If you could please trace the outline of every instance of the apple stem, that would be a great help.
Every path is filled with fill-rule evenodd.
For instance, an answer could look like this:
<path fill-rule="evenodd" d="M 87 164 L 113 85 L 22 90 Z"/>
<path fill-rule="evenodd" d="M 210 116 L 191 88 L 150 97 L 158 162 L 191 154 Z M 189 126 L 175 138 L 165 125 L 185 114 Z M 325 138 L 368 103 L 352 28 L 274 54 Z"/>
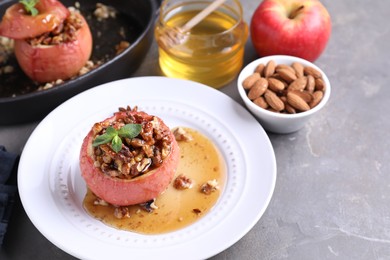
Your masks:
<path fill-rule="evenodd" d="M 290 19 L 294 19 L 304 7 L 304 5 L 299 6 L 297 9 L 296 9 L 290 13 L 289 18 Z"/>

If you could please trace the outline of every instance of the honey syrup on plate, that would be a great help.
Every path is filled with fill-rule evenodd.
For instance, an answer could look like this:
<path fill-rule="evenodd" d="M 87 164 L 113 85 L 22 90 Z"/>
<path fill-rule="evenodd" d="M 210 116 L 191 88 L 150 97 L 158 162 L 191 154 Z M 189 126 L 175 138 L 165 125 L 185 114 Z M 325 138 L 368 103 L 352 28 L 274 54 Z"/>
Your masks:
<path fill-rule="evenodd" d="M 158 40 L 160 37 L 164 37 L 164 29 L 183 26 L 187 22 L 199 12 L 199 10 L 186 10 L 186 6 L 183 6 L 184 11 L 179 11 L 170 17 L 165 21 L 160 20 L 155 29 L 155 36 L 159 45 L 159 62 L 162 72 L 169 77 L 187 79 L 195 81 L 217 88 L 222 86 L 233 80 L 240 70 L 243 64 L 244 47 L 248 33 L 247 25 L 239 19 L 221 11 L 214 11 L 188 32 L 184 33 L 184 41 L 180 44 L 168 47 Z"/>
<path fill-rule="evenodd" d="M 104 223 L 115 228 L 145 234 L 160 234 L 180 229 L 189 225 L 195 222 L 210 211 L 217 201 L 223 191 L 226 179 L 226 164 L 221 154 L 211 140 L 199 132 L 189 128 L 184 128 L 186 132 L 192 136 L 193 140 L 188 142 L 184 141 L 178 141 L 181 156 L 175 178 L 181 174 L 191 179 L 193 183 L 191 188 L 183 190 L 175 189 L 172 182 L 165 192 L 155 199 L 154 203 L 157 208 L 150 212 L 145 211 L 138 205 L 128 206 L 128 217 L 118 218 L 114 215 L 115 207 L 111 205 L 100 205 L 95 203 L 98 199 L 89 189 L 84 199 L 83 205 L 87 212 L 93 217 L 100 220 Z M 200 191 L 203 184 L 215 180 L 218 184 L 218 188 L 209 194 L 205 194 Z"/>

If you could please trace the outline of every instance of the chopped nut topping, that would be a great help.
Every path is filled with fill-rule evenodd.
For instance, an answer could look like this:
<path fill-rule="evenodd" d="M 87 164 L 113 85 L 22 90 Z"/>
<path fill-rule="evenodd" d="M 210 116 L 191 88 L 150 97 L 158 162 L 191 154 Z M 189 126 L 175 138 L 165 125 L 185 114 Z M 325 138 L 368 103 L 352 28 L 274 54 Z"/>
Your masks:
<path fill-rule="evenodd" d="M 94 205 L 107 206 L 110 204 L 108 203 L 104 200 L 98 197 L 97 197 L 95 201 L 94 200 Z"/>
<path fill-rule="evenodd" d="M 201 186 L 200 191 L 205 194 L 208 195 L 215 191 L 219 189 L 217 180 L 213 179 L 215 180 L 210 180 L 205 183 Z"/>
<path fill-rule="evenodd" d="M 153 199 L 144 203 L 139 204 L 140 208 L 147 212 L 150 213 L 159 208 L 155 204 L 155 199 Z"/>
<path fill-rule="evenodd" d="M 39 90 L 44 90 L 52 88 L 54 85 L 54 83 L 46 83 L 46 84 L 40 87 Z"/>
<path fill-rule="evenodd" d="M 14 41 L 11 39 L 4 37 L 0 36 L 0 75 L 5 74 L 9 74 L 13 72 L 14 71 L 14 67 L 6 64 L 9 58 L 13 51 L 14 45 Z"/>
<path fill-rule="evenodd" d="M 120 43 L 115 46 L 116 52 L 117 55 L 121 53 L 127 48 L 131 45 L 130 44 L 128 41 L 121 41 Z"/>
<path fill-rule="evenodd" d="M 114 216 L 119 219 L 126 218 L 130 218 L 130 216 L 129 209 L 126 207 L 116 207 L 114 211 Z"/>
<path fill-rule="evenodd" d="M 100 65 L 101 64 L 97 64 L 95 65 L 93 61 L 89 60 L 80 70 L 78 74 L 79 76 L 83 75 Z"/>
<path fill-rule="evenodd" d="M 178 141 L 182 141 L 189 142 L 193 140 L 193 137 L 181 127 L 177 127 L 179 128 L 175 128 L 173 132 L 174 135 L 176 140 Z"/>
<path fill-rule="evenodd" d="M 2 72 L 2 73 L 7 74 L 9 74 L 13 72 L 14 71 L 14 67 L 9 65 L 7 65 L 3 67 Z"/>
<path fill-rule="evenodd" d="M 50 32 L 45 33 L 36 37 L 27 40 L 31 46 L 46 45 L 57 45 L 63 43 L 74 41 L 76 38 L 76 33 L 83 25 L 82 21 L 77 14 L 76 16 L 77 11 L 72 11 L 70 15 L 65 19 L 63 23 L 62 23 Z"/>
<path fill-rule="evenodd" d="M 94 12 L 94 15 L 97 17 L 98 21 L 101 21 L 105 19 L 111 18 L 115 18 L 116 16 L 116 10 L 113 8 L 109 6 L 105 5 L 101 3 L 97 3 L 96 6 L 96 8 Z"/>
<path fill-rule="evenodd" d="M 160 166 L 164 160 L 170 154 L 172 141 L 170 135 L 169 129 L 160 124 L 157 118 L 153 116 L 142 117 L 138 114 L 127 113 L 127 117 L 123 117 L 114 122 L 109 123 L 105 122 L 95 124 L 92 129 L 94 134 L 97 136 L 104 134 L 109 125 L 118 130 L 126 124 L 133 123 L 142 125 L 142 129 L 138 136 L 134 138 L 123 138 L 122 147 L 119 152 L 115 152 L 112 148 L 111 143 L 102 144 L 94 148 L 94 153 L 96 164 L 104 173 L 112 177 L 123 179 L 131 179 L 146 173 Z M 121 113 L 132 112 L 137 112 L 137 106 L 133 110 L 130 107 L 118 109 Z"/>
<path fill-rule="evenodd" d="M 193 184 L 193 181 L 189 178 L 182 174 L 178 176 L 177 176 L 173 184 L 174 188 L 179 189 L 177 190 L 182 190 L 192 188 Z"/>

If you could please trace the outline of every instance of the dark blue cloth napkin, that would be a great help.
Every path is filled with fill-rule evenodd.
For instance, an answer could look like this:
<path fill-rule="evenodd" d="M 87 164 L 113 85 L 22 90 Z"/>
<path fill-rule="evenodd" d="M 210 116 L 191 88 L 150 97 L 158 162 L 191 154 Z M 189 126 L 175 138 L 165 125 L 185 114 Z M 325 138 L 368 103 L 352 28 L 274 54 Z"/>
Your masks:
<path fill-rule="evenodd" d="M 16 178 L 17 165 L 19 160 L 19 156 L 11 153 L 7 152 L 4 146 L 0 146 L 0 245 L 2 245 L 7 229 L 8 223 L 10 219 L 12 207 L 15 201 L 17 193 Z"/>

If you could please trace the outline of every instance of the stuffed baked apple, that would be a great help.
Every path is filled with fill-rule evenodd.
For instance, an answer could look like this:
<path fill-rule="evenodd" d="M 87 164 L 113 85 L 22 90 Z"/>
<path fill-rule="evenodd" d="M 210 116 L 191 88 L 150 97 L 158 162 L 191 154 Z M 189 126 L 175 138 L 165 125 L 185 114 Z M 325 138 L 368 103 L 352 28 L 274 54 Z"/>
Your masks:
<path fill-rule="evenodd" d="M 14 47 L 15 55 L 20 66 L 27 76 L 37 82 L 42 83 L 68 79 L 76 75 L 89 59 L 92 51 L 92 36 L 88 25 L 82 14 L 77 11 L 70 11 L 57 0 L 24 0 L 9 7 L 4 15 L 0 24 L 0 35 L 10 38 L 15 40 Z"/>
<path fill-rule="evenodd" d="M 94 125 L 83 141 L 80 154 L 80 165 L 81 173 L 89 189 L 98 197 L 111 204 L 118 206 L 124 206 L 142 203 L 152 200 L 165 191 L 172 180 L 179 162 L 179 148 L 173 134 L 160 118 L 128 107 L 127 109 L 121 109 L 111 117 Z"/>

